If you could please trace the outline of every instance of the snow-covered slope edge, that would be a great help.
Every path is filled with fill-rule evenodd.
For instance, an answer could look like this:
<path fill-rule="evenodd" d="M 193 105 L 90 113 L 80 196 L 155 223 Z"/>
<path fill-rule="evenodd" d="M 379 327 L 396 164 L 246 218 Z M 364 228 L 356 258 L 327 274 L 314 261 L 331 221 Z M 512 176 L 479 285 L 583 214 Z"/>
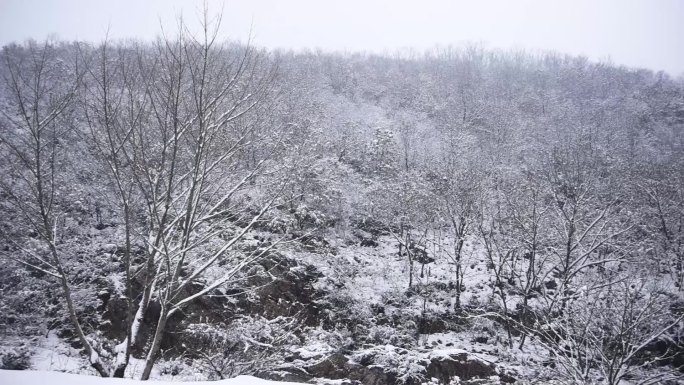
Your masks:
<path fill-rule="evenodd" d="M 143 382 L 132 379 L 121 379 L 107 378 L 58 372 L 42 371 L 28 371 L 0 370 L 0 384 L 7 385 L 41 385 L 47 382 L 51 385 L 124 385 L 140 384 Z M 240 376 L 230 379 L 218 381 L 208 381 L 182 382 L 183 385 L 274 385 L 287 385 L 292 383 L 271 381 L 265 380 L 250 376 Z M 161 385 L 175 383 L 168 381 L 151 381 L 155 385 Z"/>

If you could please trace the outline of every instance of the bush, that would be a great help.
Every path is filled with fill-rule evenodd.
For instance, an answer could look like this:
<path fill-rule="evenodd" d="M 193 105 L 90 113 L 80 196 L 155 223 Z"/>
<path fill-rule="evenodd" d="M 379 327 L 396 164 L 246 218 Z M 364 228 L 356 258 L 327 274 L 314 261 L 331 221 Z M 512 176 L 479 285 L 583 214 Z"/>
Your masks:
<path fill-rule="evenodd" d="M 430 361 L 413 351 L 400 348 L 390 345 L 379 345 L 356 353 L 352 357 L 353 361 L 365 366 L 372 366 L 380 368 L 386 373 L 391 374 L 396 377 L 397 383 L 401 384 L 414 383 L 423 383 L 426 379 L 426 368 Z"/>
<path fill-rule="evenodd" d="M 266 371 L 282 363 L 291 345 L 297 345 L 301 342 L 296 334 L 301 327 L 301 321 L 293 317 L 278 317 L 270 320 L 260 316 L 242 316 L 225 325 L 220 325 L 205 323 L 190 324 L 185 331 L 186 337 L 183 347 L 188 355 L 198 359 L 197 364 L 209 372 L 211 379 L 229 378 L 239 375 L 252 375 L 260 371 Z"/>
<path fill-rule="evenodd" d="M 11 370 L 25 370 L 30 368 L 30 357 L 31 355 L 29 349 L 24 347 L 19 347 L 17 348 L 3 348 L 0 352 L 0 369 Z"/>

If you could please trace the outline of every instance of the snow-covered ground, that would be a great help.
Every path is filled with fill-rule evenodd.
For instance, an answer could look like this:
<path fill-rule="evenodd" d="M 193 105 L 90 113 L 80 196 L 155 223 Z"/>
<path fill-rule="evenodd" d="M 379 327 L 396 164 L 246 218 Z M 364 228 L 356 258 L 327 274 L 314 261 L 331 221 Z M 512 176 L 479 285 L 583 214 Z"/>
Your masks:
<path fill-rule="evenodd" d="M 278 251 L 302 263 L 289 269 L 303 269 L 307 265 L 313 266 L 322 274 L 314 286 L 327 295 L 326 300 L 339 298 L 338 311 L 349 313 L 349 320 L 362 319 L 368 321 L 355 328 L 327 330 L 320 325 L 303 328 L 298 342 L 288 347 L 290 360 L 273 361 L 274 371 L 295 372 L 306 367 L 315 367 L 341 351 L 341 346 L 353 346 L 342 353 L 353 365 L 371 360 L 373 365 L 384 368 L 402 378 L 419 379 L 429 385 L 431 379 L 426 377 L 425 363 L 436 357 L 466 354 L 468 362 L 477 361 L 496 366 L 498 372 L 524 381 L 532 379 L 549 384 L 562 373 L 545 364 L 551 359 L 548 348 L 537 339 L 527 338 L 523 352 L 517 348 L 518 337 L 514 335 L 514 347 L 509 347 L 504 329 L 488 316 L 475 314 L 470 316 L 465 324 L 453 323 L 443 330 L 430 330 L 416 335 L 415 328 L 403 327 L 426 312 L 435 320 L 454 320 L 454 290 L 449 287 L 455 273 L 453 263 L 432 246 L 427 248 L 428 254 L 436 260 L 424 266 L 415 263 L 413 281 L 416 291 L 408 296 L 408 260 L 398 255 L 398 241 L 389 235 L 374 237 L 375 246 L 362 246 L 358 236 L 342 237 L 327 233 L 325 246 L 310 248 L 298 243 L 284 243 Z M 7 346 L 21 346 L 31 349 L 30 368 L 36 371 L 14 372 L 0 371 L 0 385 L 49 383 L 53 385 L 105 385 L 141 383 L 130 378 L 140 378 L 145 361 L 132 357 L 126 372 L 126 380 L 103 379 L 97 376 L 79 351 L 51 331 L 44 336 L 26 340 L 4 341 Z M 461 298 L 464 305 L 473 308 L 497 305 L 501 299 L 494 296 L 492 278 L 482 246 L 473 239 L 465 244 L 463 263 L 464 290 Z M 212 377 L 195 362 L 182 360 L 159 361 L 152 373 L 152 385 L 169 383 L 250 385 L 285 384 L 246 376 L 215 382 L 200 381 Z M 518 292 L 508 292 L 507 304 L 510 310 L 522 299 Z M 453 240 L 443 236 L 438 247 L 453 249 Z M 321 383 L 334 384 L 344 380 L 329 380 L 325 373 L 314 378 Z M 260 239 L 270 239 L 274 234 L 258 233 Z M 489 384 L 501 383 L 498 378 L 482 380 Z M 354 334 L 362 343 L 348 344 Z M 258 246 L 258 238 L 249 239 L 250 246 Z"/>
<path fill-rule="evenodd" d="M 22 371 L 0 370 L 0 384 L 5 385 L 42 385 L 46 384 L 53 385 L 123 385 L 142 384 L 143 382 L 131 379 L 117 379 L 58 372 L 42 371 Z M 207 381 L 183 382 L 184 385 L 292 385 L 295 383 L 269 381 L 250 376 L 239 376 L 231 379 L 216 381 Z M 156 381 L 152 380 L 153 385 L 161 385 L 173 383 L 179 383 L 171 381 Z"/>

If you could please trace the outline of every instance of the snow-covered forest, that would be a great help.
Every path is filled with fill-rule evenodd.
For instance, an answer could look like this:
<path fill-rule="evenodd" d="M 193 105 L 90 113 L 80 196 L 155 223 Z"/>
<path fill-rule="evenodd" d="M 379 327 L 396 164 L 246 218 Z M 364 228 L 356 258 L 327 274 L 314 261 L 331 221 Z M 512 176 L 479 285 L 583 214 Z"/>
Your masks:
<path fill-rule="evenodd" d="M 648 70 L 627 68 L 554 52 L 540 53 L 486 49 L 477 45 L 392 55 L 267 50 L 245 43 L 223 43 L 208 16 L 203 33 L 192 34 L 182 26 L 155 41 L 106 41 L 100 44 L 47 40 L 5 45 L 0 60 L 0 369 L 38 369 L 113 377 L 199 381 L 249 375 L 269 380 L 333 384 L 678 384 L 684 380 L 684 80 Z"/>

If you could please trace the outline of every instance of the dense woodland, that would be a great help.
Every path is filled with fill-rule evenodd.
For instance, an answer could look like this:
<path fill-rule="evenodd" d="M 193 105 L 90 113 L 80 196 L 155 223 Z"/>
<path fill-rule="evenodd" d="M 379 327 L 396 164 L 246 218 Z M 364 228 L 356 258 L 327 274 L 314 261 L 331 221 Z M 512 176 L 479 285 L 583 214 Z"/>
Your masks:
<path fill-rule="evenodd" d="M 2 47 L 0 66 L 0 357 L 4 368 L 29 369 L 47 338 L 80 364 L 65 369 L 115 377 L 225 378 L 245 373 L 273 379 L 312 381 L 323 378 L 368 384 L 471 383 L 682 383 L 684 360 L 684 80 L 648 70 L 626 68 L 561 54 L 500 51 L 473 46 L 383 56 L 359 53 L 271 52 L 250 45 L 221 42 L 209 22 L 204 33 L 192 34 L 185 29 L 154 42 L 29 42 Z"/>

